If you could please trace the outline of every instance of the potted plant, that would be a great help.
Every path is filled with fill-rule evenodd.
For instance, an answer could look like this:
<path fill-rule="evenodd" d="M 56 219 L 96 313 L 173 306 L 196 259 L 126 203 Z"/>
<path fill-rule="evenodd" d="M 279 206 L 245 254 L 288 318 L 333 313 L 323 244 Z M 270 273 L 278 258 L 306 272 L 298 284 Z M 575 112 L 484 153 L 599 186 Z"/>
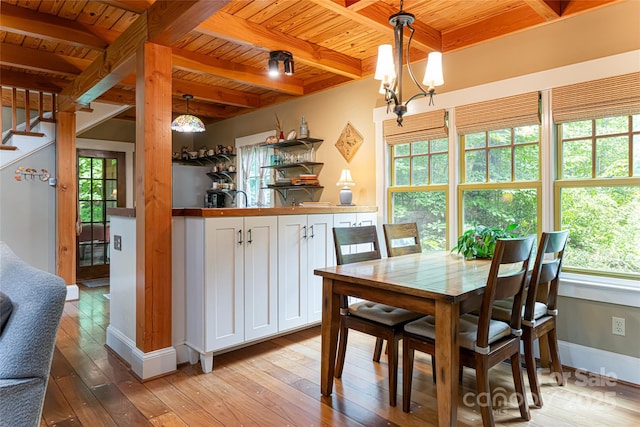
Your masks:
<path fill-rule="evenodd" d="M 491 259 L 493 256 L 498 238 L 509 238 L 518 237 L 514 230 L 518 228 L 520 224 L 512 223 L 503 229 L 501 228 L 489 227 L 475 223 L 472 228 L 468 229 L 458 238 L 456 246 L 451 249 L 451 251 L 457 250 L 457 253 L 462 254 L 467 259 L 480 258 Z"/>

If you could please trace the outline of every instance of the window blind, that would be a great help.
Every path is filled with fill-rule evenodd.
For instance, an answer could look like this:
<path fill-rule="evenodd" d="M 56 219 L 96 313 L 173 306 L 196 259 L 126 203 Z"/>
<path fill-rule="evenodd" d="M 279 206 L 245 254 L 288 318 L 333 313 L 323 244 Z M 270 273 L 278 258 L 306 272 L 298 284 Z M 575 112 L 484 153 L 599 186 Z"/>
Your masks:
<path fill-rule="evenodd" d="M 440 110 L 422 113 L 404 117 L 403 126 L 398 126 L 396 119 L 391 119 L 383 121 L 383 129 L 386 142 L 391 145 L 444 138 L 448 136 L 448 129 L 446 121 L 446 111 L 443 109 Z"/>
<path fill-rule="evenodd" d="M 554 122 L 558 123 L 615 116 L 630 115 L 640 113 L 640 72 L 628 74 L 570 85 L 560 87 L 552 89 L 552 105 Z"/>
<path fill-rule="evenodd" d="M 467 134 L 477 132 L 495 130 L 535 124 L 540 124 L 539 103 L 539 91 L 528 93 L 471 104 L 464 105 L 456 108 L 456 129 L 459 134 Z"/>

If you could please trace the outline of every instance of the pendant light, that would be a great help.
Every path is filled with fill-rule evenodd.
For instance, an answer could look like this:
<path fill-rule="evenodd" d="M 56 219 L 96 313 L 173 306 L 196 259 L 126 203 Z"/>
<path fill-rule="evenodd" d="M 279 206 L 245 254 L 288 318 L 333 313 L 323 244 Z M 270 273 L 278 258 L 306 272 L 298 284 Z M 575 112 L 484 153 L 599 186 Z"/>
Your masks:
<path fill-rule="evenodd" d="M 202 121 L 197 117 L 193 115 L 189 114 L 189 100 L 194 98 L 189 94 L 184 94 L 183 97 L 186 101 L 187 113 L 179 116 L 173 121 L 171 125 L 171 129 L 180 132 L 203 132 L 206 130 L 204 125 Z"/>

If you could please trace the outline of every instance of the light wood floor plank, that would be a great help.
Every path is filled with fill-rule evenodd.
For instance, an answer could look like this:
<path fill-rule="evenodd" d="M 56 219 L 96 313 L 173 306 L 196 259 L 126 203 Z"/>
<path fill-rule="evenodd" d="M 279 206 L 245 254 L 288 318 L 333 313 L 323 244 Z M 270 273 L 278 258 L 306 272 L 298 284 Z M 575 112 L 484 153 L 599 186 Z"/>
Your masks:
<path fill-rule="evenodd" d="M 329 398 L 320 395 L 320 346 L 319 327 L 310 328 L 217 356 L 211 373 L 203 374 L 199 364 L 180 366 L 176 373 L 142 383 L 135 378 L 121 360 L 105 349 L 104 345 L 109 315 L 109 301 L 102 296 L 109 288 L 80 288 L 80 301 L 66 303 L 59 332 L 40 426 L 72 427 L 133 426 L 205 427 L 230 426 L 344 426 L 348 427 L 375 426 L 437 426 L 437 405 L 436 388 L 432 380 L 430 358 L 417 352 L 414 372 L 411 414 L 402 413 L 400 391 L 396 408 L 389 407 L 386 356 L 378 363 L 371 362 L 374 338 L 355 332 L 350 333 L 343 379 L 335 381 L 334 393 Z M 508 397 L 506 402 L 499 402 L 494 408 L 496 426 L 511 427 L 628 427 L 640 425 L 640 388 L 615 381 L 605 382 L 599 377 L 586 377 L 584 373 L 567 369 L 567 385 L 560 388 L 549 374 L 539 373 L 545 407 L 531 410 L 532 418 L 528 423 L 520 419 L 517 404 L 507 400 L 514 390 L 509 364 L 501 364 L 489 371 L 492 392 Z M 458 425 L 464 427 L 481 425 L 480 409 L 475 400 L 475 376 L 473 370 L 465 368 L 458 398 Z M 403 380 L 399 374 L 399 391 Z"/>

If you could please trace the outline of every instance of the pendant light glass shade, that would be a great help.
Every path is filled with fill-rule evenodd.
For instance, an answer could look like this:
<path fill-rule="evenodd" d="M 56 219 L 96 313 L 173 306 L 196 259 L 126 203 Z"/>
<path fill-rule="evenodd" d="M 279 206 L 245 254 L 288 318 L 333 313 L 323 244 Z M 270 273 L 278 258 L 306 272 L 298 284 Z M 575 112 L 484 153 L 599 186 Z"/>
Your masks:
<path fill-rule="evenodd" d="M 193 96 L 188 94 L 184 94 L 182 98 L 186 99 L 187 105 L 187 114 L 180 115 L 173 121 L 171 125 L 171 129 L 178 132 L 203 132 L 206 130 L 204 125 L 202 121 L 197 117 L 193 115 L 189 114 L 189 100 L 193 98 Z"/>

